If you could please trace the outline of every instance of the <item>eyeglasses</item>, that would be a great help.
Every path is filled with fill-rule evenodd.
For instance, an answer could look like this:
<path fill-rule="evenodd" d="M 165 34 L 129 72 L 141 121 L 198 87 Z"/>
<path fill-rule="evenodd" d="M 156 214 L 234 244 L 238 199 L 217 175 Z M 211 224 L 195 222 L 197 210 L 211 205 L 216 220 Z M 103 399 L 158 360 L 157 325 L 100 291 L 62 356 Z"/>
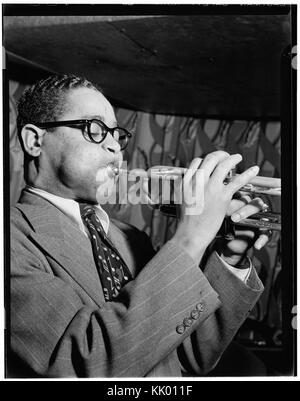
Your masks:
<path fill-rule="evenodd" d="M 129 139 L 133 136 L 130 132 L 123 128 L 119 127 L 110 128 L 105 125 L 101 120 L 95 119 L 81 119 L 79 120 L 58 121 L 54 122 L 34 123 L 37 127 L 44 129 L 57 127 L 62 126 L 83 126 L 86 128 L 86 132 L 91 142 L 98 144 L 104 141 L 109 132 L 113 137 L 119 144 L 122 151 L 127 147 Z"/>

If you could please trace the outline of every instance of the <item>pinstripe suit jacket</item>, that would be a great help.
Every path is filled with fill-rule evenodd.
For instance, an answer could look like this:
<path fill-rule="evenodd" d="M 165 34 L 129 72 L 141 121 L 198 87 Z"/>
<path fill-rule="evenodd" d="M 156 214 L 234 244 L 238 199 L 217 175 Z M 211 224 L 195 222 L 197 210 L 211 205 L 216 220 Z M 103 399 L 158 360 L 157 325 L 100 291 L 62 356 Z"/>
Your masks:
<path fill-rule="evenodd" d="M 111 224 L 109 235 L 128 265 L 135 279 L 124 287 L 115 302 L 105 302 L 93 258 L 89 239 L 59 210 L 43 198 L 25 192 L 20 201 L 11 211 L 11 290 L 10 327 L 11 351 L 9 355 L 10 375 L 20 377 L 111 377 L 180 376 L 183 369 L 194 375 L 201 375 L 212 369 L 261 294 L 262 285 L 253 268 L 246 285 L 225 268 L 216 255 L 212 255 L 203 273 L 184 250 L 176 247 L 170 240 L 155 256 L 146 235 L 130 226 Z M 194 319 L 185 320 L 193 312 Z"/>

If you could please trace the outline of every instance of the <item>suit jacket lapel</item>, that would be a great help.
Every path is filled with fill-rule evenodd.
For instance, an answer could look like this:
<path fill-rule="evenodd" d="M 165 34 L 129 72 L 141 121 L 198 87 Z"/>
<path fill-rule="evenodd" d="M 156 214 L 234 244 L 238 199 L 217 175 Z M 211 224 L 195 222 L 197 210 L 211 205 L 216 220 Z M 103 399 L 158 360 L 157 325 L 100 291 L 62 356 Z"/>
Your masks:
<path fill-rule="evenodd" d="M 99 306 L 105 302 L 101 285 L 91 250 L 91 245 L 90 241 L 73 223 L 70 219 L 48 201 L 36 195 L 25 193 L 21 200 L 22 203 L 15 206 L 24 213 L 34 230 L 30 235 L 31 239 L 40 247 L 52 258 L 56 260 L 61 266 L 89 295 Z"/>

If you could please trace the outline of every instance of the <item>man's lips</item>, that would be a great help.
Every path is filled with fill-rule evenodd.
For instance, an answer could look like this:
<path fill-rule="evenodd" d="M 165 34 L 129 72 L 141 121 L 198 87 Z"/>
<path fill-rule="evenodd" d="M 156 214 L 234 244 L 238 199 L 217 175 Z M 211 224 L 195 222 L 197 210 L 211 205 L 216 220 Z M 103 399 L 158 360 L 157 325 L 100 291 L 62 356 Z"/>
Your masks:
<path fill-rule="evenodd" d="M 108 180 L 109 179 L 114 178 L 117 176 L 116 171 L 120 169 L 121 163 L 119 160 L 113 160 L 108 162 L 99 168 L 96 174 L 96 182 L 98 183 L 102 183 Z"/>

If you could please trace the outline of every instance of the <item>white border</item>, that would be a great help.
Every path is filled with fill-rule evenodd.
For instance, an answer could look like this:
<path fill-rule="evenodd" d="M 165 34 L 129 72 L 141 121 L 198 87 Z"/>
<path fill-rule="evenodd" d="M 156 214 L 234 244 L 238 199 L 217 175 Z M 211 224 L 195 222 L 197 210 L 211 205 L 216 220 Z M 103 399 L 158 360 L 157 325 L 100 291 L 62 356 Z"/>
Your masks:
<path fill-rule="evenodd" d="M 119 378 L 108 379 L 104 378 L 90 379 L 57 379 L 61 381 L 100 381 L 113 382 L 117 381 L 124 382 L 131 380 L 138 382 L 143 381 L 154 381 L 161 382 L 170 380 L 183 382 L 188 381 L 194 382 L 199 381 L 285 381 L 299 381 L 299 374 L 297 378 L 289 377 L 269 377 L 223 378 L 219 377 L 209 378 L 195 378 L 191 377 L 185 378 L 130 378 L 123 379 Z M 2 271 L 0 275 L 0 361 L 0 381 L 15 381 L 15 379 L 5 379 L 4 376 L 4 290 L 3 264 L 4 260 L 3 255 L 3 192 L 0 198 L 0 225 L 2 232 L 0 235 L 0 252 Z M 116 1 L 110 4 L 139 4 L 141 5 L 148 4 L 158 5 L 169 4 L 175 5 L 180 4 L 188 5 L 184 2 L 175 0 L 164 0 L 163 2 L 155 0 L 147 0 L 143 1 Z M 264 0 L 262 4 L 257 1 L 252 1 L 242 2 L 242 5 L 269 5 L 298 4 L 297 17 L 297 21 L 299 25 L 299 1 L 273 0 Z M 300 189 L 300 164 L 299 160 L 300 148 L 300 138 L 298 138 L 297 149 L 297 207 L 298 211 L 297 222 L 297 227 L 300 227 L 300 203 L 299 199 Z M 190 0 L 188 2 L 189 5 L 205 4 L 212 5 L 239 5 L 242 1 L 230 1 L 230 3 L 218 0 L 207 0 L 202 2 Z M 3 146 L 2 137 L 1 135 L 0 148 L 0 187 L 3 191 Z M 13 1 L 1 1 L 1 10 L 3 4 L 44 4 L 40 1 L 33 0 L 29 2 L 15 0 Z M 81 1 L 73 1 L 69 2 L 48 0 L 45 4 L 71 4 L 86 5 Z M 297 135 L 299 130 L 300 122 L 299 103 L 297 100 Z M 298 349 L 297 358 L 298 372 L 299 370 L 299 350 L 300 346 L 299 337 L 299 329 L 297 332 L 297 341 Z M 3 95 L 2 78 L 1 80 L 1 98 L 0 102 L 1 110 L 3 111 L 2 97 Z M 300 236 L 297 232 L 297 250 L 299 253 L 300 247 Z M 98 1 L 96 2 L 90 2 L 87 4 L 109 4 L 107 1 Z M 297 288 L 299 289 L 300 274 L 297 268 L 298 273 L 297 284 Z M 23 379 L 17 379 L 17 381 L 38 381 L 40 380 Z M 299 92 L 299 77 L 297 77 L 297 95 Z M 2 40 L 2 19 L 1 17 L 0 34 Z M 299 290 L 296 297 L 299 305 Z M 299 30 L 298 28 L 297 43 L 299 43 Z M 40 379 L 43 381 L 52 381 L 52 379 Z M 1 58 L 1 65 L 3 69 L 2 56 Z"/>

